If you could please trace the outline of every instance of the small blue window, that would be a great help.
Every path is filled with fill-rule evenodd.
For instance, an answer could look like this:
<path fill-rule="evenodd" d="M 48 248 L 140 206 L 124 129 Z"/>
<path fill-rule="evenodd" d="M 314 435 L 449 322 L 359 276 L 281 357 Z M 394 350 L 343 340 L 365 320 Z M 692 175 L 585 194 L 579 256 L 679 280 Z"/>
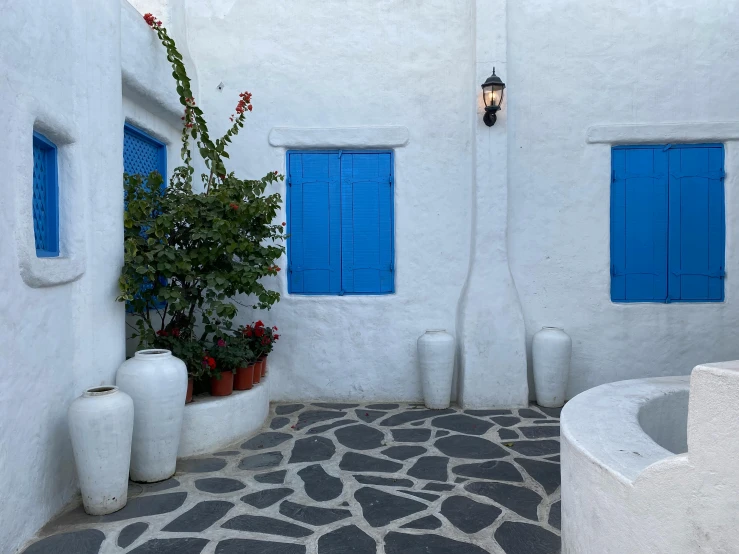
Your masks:
<path fill-rule="evenodd" d="M 163 178 L 163 187 L 166 182 L 166 145 L 127 123 L 124 128 L 124 172 L 130 175 L 140 175 L 145 177 L 154 171 L 158 171 Z"/>
<path fill-rule="evenodd" d="M 614 147 L 612 153 L 611 218 L 611 297 L 614 302 L 721 302 L 724 298 L 725 225 L 724 201 L 724 150 L 722 144 L 699 144 L 695 145 L 651 145 Z"/>
<path fill-rule="evenodd" d="M 36 253 L 38 257 L 54 257 L 59 256 L 59 205 L 57 159 L 57 149 L 55 145 L 40 133 L 33 132 L 33 222 Z"/>
<path fill-rule="evenodd" d="M 335 151 L 331 152 L 289 152 L 287 162 L 288 173 L 287 202 L 288 224 L 288 288 L 290 293 L 332 295 L 357 294 L 388 294 L 394 292 L 394 231 L 393 152 L 357 151 Z"/>

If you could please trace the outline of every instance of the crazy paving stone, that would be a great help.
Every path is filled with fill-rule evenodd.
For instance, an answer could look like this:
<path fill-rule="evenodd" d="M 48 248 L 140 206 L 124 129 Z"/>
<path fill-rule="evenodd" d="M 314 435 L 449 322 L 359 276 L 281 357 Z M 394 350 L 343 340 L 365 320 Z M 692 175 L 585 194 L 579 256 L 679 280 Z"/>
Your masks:
<path fill-rule="evenodd" d="M 560 461 L 560 456 L 558 455 L 554 455 L 556 456 L 547 457 L 543 459 L 559 463 Z"/>
<path fill-rule="evenodd" d="M 276 488 L 272 489 L 268 489 L 249 494 L 241 497 L 241 501 L 246 503 L 259 509 L 263 509 L 274 504 L 292 494 L 295 490 L 288 488 Z"/>
<path fill-rule="evenodd" d="M 214 453 L 214 456 L 231 456 L 240 454 L 242 453 L 240 451 L 232 450 L 229 451 L 222 451 Z"/>
<path fill-rule="evenodd" d="M 426 448 L 419 446 L 393 446 L 380 452 L 386 456 L 394 459 L 403 460 L 418 456 L 426 452 Z"/>
<path fill-rule="evenodd" d="M 201 491 L 218 494 L 221 493 L 228 493 L 243 489 L 245 486 L 242 482 L 234 479 L 226 478 L 207 478 L 196 480 L 194 484 L 197 489 Z"/>
<path fill-rule="evenodd" d="M 462 414 L 455 414 L 436 418 L 431 421 L 431 425 L 435 427 L 449 430 L 461 433 L 473 435 L 482 435 L 493 426 L 491 423 L 477 418 Z"/>
<path fill-rule="evenodd" d="M 375 540 L 360 529 L 354 525 L 349 525 L 324 534 L 318 541 L 318 554 L 376 554 L 377 550 L 377 546 Z"/>
<path fill-rule="evenodd" d="M 415 422 L 411 422 L 410 425 L 415 426 L 421 426 L 426 422 L 422 421 L 413 421 Z"/>
<path fill-rule="evenodd" d="M 243 458 L 239 464 L 238 469 L 255 470 L 268 468 L 276 466 L 282 462 L 283 456 L 281 452 L 267 452 L 258 454 Z"/>
<path fill-rule="evenodd" d="M 233 518 L 224 523 L 222 527 L 226 529 L 275 535 L 297 538 L 311 535 L 313 531 L 304 527 L 278 519 L 263 516 L 241 515 Z M 242 551 L 247 553 L 247 550 Z"/>
<path fill-rule="evenodd" d="M 546 417 L 541 413 L 537 411 L 532 409 L 525 408 L 518 410 L 520 417 L 528 419 L 540 419 Z"/>
<path fill-rule="evenodd" d="M 330 409 L 337 410 L 341 410 L 345 409 L 356 408 L 360 404 L 344 403 L 313 403 L 314 406 Z"/>
<path fill-rule="evenodd" d="M 556 419 L 560 418 L 562 408 L 549 408 L 541 406 L 537 406 L 537 409 L 542 412 L 548 416 L 552 418 L 556 418 Z"/>
<path fill-rule="evenodd" d="M 147 496 L 141 496 L 130 499 L 124 508 L 116 512 L 105 516 L 101 516 L 100 521 L 111 522 L 162 514 L 171 512 L 181 507 L 185 501 L 188 492 L 174 492 Z"/>
<path fill-rule="evenodd" d="M 180 486 L 180 482 L 176 478 L 171 478 L 157 483 L 145 484 L 141 484 L 143 487 L 143 492 L 146 494 L 168 490 Z"/>
<path fill-rule="evenodd" d="M 291 502 L 287 500 L 280 504 L 279 510 L 280 514 L 299 522 L 317 526 L 322 525 L 326 525 L 353 516 L 349 510 L 333 508 L 326 508 L 307 506 Z"/>
<path fill-rule="evenodd" d="M 59 534 L 47 537 L 33 544 L 24 550 L 23 554 L 98 554 L 102 543 L 105 539 L 104 533 L 95 529 L 86 529 L 83 530 Z"/>
<path fill-rule="evenodd" d="M 469 415 L 476 416 L 486 417 L 488 416 L 507 415 L 511 414 L 511 410 L 505 409 L 496 409 L 484 410 L 486 409 L 479 410 L 471 409 L 469 410 L 464 410 L 464 413 Z"/>
<path fill-rule="evenodd" d="M 386 413 L 382 411 L 372 410 L 359 408 L 355 410 L 357 417 L 361 420 L 367 422 L 372 422 L 381 417 L 386 415 Z"/>
<path fill-rule="evenodd" d="M 515 425 L 521 421 L 520 418 L 512 416 L 501 416 L 497 417 L 492 417 L 491 420 L 497 424 L 503 427 L 509 427 Z"/>
<path fill-rule="evenodd" d="M 524 458 L 516 458 L 515 461 L 520 464 L 529 475 L 543 486 L 547 494 L 551 494 L 557 490 L 561 484 L 560 465 L 556 463 L 535 460 Z"/>
<path fill-rule="evenodd" d="M 379 404 L 375 404 L 367 405 L 366 407 L 367 409 L 382 410 L 393 410 L 399 408 L 399 404 L 385 403 L 381 403 Z"/>
<path fill-rule="evenodd" d="M 412 495 L 427 501 L 432 502 L 440 498 L 440 496 L 435 494 L 426 493 L 417 491 L 410 491 L 402 490 L 401 493 Z"/>
<path fill-rule="evenodd" d="M 466 497 L 460 496 L 447 497 L 441 504 L 440 511 L 455 527 L 468 534 L 476 533 L 489 526 L 495 521 L 502 512 L 499 508 L 485 504 L 479 503 Z"/>
<path fill-rule="evenodd" d="M 182 514 L 163 528 L 162 531 L 171 532 L 201 532 L 207 529 L 226 514 L 234 505 L 233 503 L 224 501 L 202 501 L 186 512 Z"/>
<path fill-rule="evenodd" d="M 534 425 L 535 424 L 548 424 L 550 425 L 559 423 L 559 421 L 555 419 L 546 419 L 544 420 L 533 420 Z"/>
<path fill-rule="evenodd" d="M 549 525 L 558 529 L 561 529 L 561 502 L 559 501 L 551 505 L 550 509 L 548 521 Z"/>
<path fill-rule="evenodd" d="M 507 440 L 516 439 L 520 438 L 517 432 L 513 430 L 504 428 L 498 430 L 498 435 L 501 440 Z"/>
<path fill-rule="evenodd" d="M 253 437 L 241 445 L 241 448 L 245 450 L 256 450 L 269 449 L 282 443 L 292 438 L 291 434 L 279 432 L 265 432 Z"/>
<path fill-rule="evenodd" d="M 465 464 L 452 468 L 452 473 L 467 477 L 500 481 L 523 482 L 523 477 L 513 464 L 503 461 L 490 460 L 481 463 Z"/>
<path fill-rule="evenodd" d="M 447 467 L 449 459 L 442 456 L 425 456 L 418 459 L 412 467 L 406 472 L 409 476 L 424 480 L 440 481 L 444 482 L 448 479 Z"/>
<path fill-rule="evenodd" d="M 446 430 L 437 430 L 435 434 L 435 438 L 438 438 L 446 436 L 450 434 L 450 432 Z"/>
<path fill-rule="evenodd" d="M 126 548 L 135 542 L 149 527 L 148 523 L 142 522 L 137 522 L 129 525 L 122 529 L 118 537 L 116 545 L 122 548 Z"/>
<path fill-rule="evenodd" d="M 553 533 L 537 525 L 509 521 L 503 523 L 496 531 L 494 536 L 499 545 L 502 547 L 506 554 L 558 554 L 560 551 L 560 537 Z"/>
<path fill-rule="evenodd" d="M 458 483 L 456 484 L 467 482 L 469 479 L 458 477 L 454 480 L 454 483 Z"/>
<path fill-rule="evenodd" d="M 430 439 L 431 433 L 431 429 L 392 429 L 391 432 L 394 442 L 424 442 Z"/>
<path fill-rule="evenodd" d="M 428 505 L 418 501 L 388 493 L 369 487 L 364 487 L 357 490 L 354 495 L 355 498 L 362 507 L 364 519 L 373 527 L 381 527 L 395 520 L 426 509 Z"/>
<path fill-rule="evenodd" d="M 337 429 L 334 433 L 339 443 L 348 448 L 356 450 L 368 450 L 381 447 L 384 439 L 384 434 L 376 428 L 366 425 L 359 424 Z"/>
<path fill-rule="evenodd" d="M 353 420 L 341 420 L 329 424 L 313 427 L 310 428 L 307 432 L 307 434 L 319 434 L 331 429 L 338 427 L 357 423 Z"/>
<path fill-rule="evenodd" d="M 509 454 L 504 449 L 488 440 L 482 438 L 463 435 L 452 435 L 440 439 L 435 442 L 435 447 L 443 453 L 451 457 L 475 459 L 491 459 L 504 457 Z"/>
<path fill-rule="evenodd" d="M 341 479 L 330 475 L 318 464 L 305 467 L 296 473 L 303 481 L 306 494 L 312 499 L 316 501 L 324 501 L 331 500 L 338 497 L 343 492 L 343 485 Z"/>
<path fill-rule="evenodd" d="M 188 537 L 187 538 L 153 539 L 130 551 L 129 554 L 200 554 L 209 541 L 207 539 Z"/>
<path fill-rule="evenodd" d="M 280 470 L 272 472 L 259 474 L 254 476 L 254 480 L 260 483 L 269 484 L 283 484 L 286 474 L 286 470 Z"/>
<path fill-rule="evenodd" d="M 352 472 L 368 472 L 395 473 L 402 469 L 402 464 L 388 460 L 381 459 L 353 452 L 347 452 L 343 456 L 339 466 L 341 470 Z"/>
<path fill-rule="evenodd" d="M 249 539 L 227 539 L 219 542 L 215 550 L 215 554 L 243 554 L 247 553 L 252 554 L 305 554 L 307 548 L 302 545 L 274 542 Z"/>
<path fill-rule="evenodd" d="M 524 456 L 541 456 L 558 454 L 560 449 L 560 443 L 555 440 L 530 440 L 526 441 L 518 441 L 511 443 L 509 447 Z"/>
<path fill-rule="evenodd" d="M 438 529 L 442 524 L 440 520 L 436 517 L 431 515 L 413 521 L 401 526 L 401 528 L 406 528 L 428 530 Z"/>
<path fill-rule="evenodd" d="M 358 482 L 362 484 L 383 486 L 404 487 L 412 487 L 414 483 L 410 479 L 384 477 L 367 475 L 354 475 L 354 479 Z"/>
<path fill-rule="evenodd" d="M 202 458 L 198 459 L 182 459 L 177 461 L 177 472 L 184 473 L 202 473 L 219 471 L 227 465 L 227 461 L 221 458 Z"/>
<path fill-rule="evenodd" d="M 475 545 L 451 539 L 435 534 L 420 535 L 414 534 L 413 535 L 396 532 L 390 532 L 385 537 L 385 554 L 392 554 L 489 554 L 489 552 Z"/>
<path fill-rule="evenodd" d="M 519 427 L 520 432 L 528 439 L 546 438 L 559 437 L 560 433 L 560 427 L 557 425 L 549 425 L 545 426 L 525 426 Z"/>
<path fill-rule="evenodd" d="M 322 436 L 316 436 L 296 440 L 288 463 L 314 462 L 327 460 L 331 458 L 335 452 L 335 444 L 329 439 Z"/>
<path fill-rule="evenodd" d="M 393 415 L 380 422 L 380 425 L 385 426 L 396 426 L 401 425 L 435 416 L 454 413 L 454 409 L 447 409 L 443 410 L 407 410 L 398 414 Z"/>
<path fill-rule="evenodd" d="M 303 408 L 305 406 L 302 404 L 290 404 L 286 405 L 280 405 L 275 408 L 275 413 L 278 415 L 284 415 L 293 413 Z"/>
<path fill-rule="evenodd" d="M 453 489 L 456 487 L 452 484 L 438 483 L 428 483 L 422 488 L 425 490 L 440 491 L 440 492 L 444 491 L 448 491 Z"/>
<path fill-rule="evenodd" d="M 345 417 L 346 413 L 342 411 L 311 410 L 310 410 L 301 413 L 298 418 L 297 425 L 298 429 L 302 429 L 306 426 L 320 422 Z"/>
<path fill-rule="evenodd" d="M 485 496 L 506 507 L 524 517 L 532 520 L 537 521 L 537 508 L 542 499 L 537 493 L 527 488 L 520 486 L 516 486 L 503 483 L 472 482 L 465 485 L 465 489 L 472 493 Z"/>
<path fill-rule="evenodd" d="M 283 427 L 289 423 L 290 419 L 285 417 L 275 417 L 270 423 L 270 428 L 274 430 L 279 429 Z"/>

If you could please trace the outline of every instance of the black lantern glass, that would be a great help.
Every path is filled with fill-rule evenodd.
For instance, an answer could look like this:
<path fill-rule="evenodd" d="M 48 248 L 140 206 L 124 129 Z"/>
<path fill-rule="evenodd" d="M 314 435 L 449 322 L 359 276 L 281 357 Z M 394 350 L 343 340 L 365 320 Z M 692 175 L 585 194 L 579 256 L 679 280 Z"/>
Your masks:
<path fill-rule="evenodd" d="M 487 126 L 491 126 L 495 124 L 497 118 L 496 113 L 500 108 L 504 93 L 505 85 L 499 77 L 495 73 L 495 68 L 493 68 L 493 74 L 481 85 L 483 92 L 483 98 L 485 106 L 485 112 L 483 120 Z"/>

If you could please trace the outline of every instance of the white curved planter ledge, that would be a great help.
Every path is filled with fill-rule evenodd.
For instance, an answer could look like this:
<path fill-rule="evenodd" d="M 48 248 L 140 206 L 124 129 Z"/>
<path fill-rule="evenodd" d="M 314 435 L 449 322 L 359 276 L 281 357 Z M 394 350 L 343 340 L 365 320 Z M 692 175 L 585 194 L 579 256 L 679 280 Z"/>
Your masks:
<path fill-rule="evenodd" d="M 192 403 L 186 405 L 179 448 L 178 457 L 185 457 L 214 452 L 219 450 L 243 438 L 247 438 L 263 425 L 269 413 L 269 389 L 270 381 L 268 377 L 248 391 L 235 391 L 228 397 L 196 397 Z"/>
<path fill-rule="evenodd" d="M 656 124 L 638 124 L 596 125 L 588 128 L 586 137 L 587 143 L 623 144 L 627 143 L 672 142 L 695 142 L 739 140 L 739 121 L 726 121 L 722 122 L 668 123 Z"/>
<path fill-rule="evenodd" d="M 316 128 L 298 128 L 278 127 L 272 128 L 269 134 L 269 142 L 271 146 L 290 148 L 382 148 L 403 147 L 409 143 L 409 131 L 407 127 L 401 126 L 368 126 L 364 127 Z"/>

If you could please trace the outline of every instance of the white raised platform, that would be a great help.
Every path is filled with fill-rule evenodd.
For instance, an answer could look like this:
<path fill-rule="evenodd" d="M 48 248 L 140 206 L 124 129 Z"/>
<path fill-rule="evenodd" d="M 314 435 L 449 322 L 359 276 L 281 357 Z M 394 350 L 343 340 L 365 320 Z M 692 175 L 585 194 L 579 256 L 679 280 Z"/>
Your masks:
<path fill-rule="evenodd" d="M 225 397 L 201 396 L 195 397 L 193 402 L 185 406 L 184 417 L 178 457 L 184 457 L 213 452 L 223 448 L 243 437 L 248 437 L 261 427 L 268 416 L 270 396 L 270 378 L 266 377 L 249 391 L 235 391 L 232 395 Z"/>

